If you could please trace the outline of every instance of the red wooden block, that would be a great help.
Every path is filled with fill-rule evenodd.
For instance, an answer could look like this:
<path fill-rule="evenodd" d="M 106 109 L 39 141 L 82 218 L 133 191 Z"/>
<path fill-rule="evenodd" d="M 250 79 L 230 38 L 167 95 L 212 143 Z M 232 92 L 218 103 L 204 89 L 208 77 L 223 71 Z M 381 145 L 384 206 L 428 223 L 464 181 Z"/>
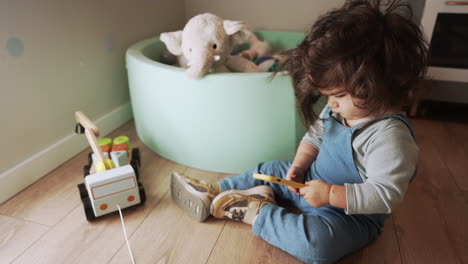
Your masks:
<path fill-rule="evenodd" d="M 101 145 L 102 152 L 105 153 L 105 152 L 109 153 L 110 151 L 110 146 L 108 145 L 103 145 L 102 147 Z"/>
<path fill-rule="evenodd" d="M 112 150 L 113 151 L 127 151 L 127 144 L 123 143 L 121 144 L 117 144 L 113 145 Z"/>

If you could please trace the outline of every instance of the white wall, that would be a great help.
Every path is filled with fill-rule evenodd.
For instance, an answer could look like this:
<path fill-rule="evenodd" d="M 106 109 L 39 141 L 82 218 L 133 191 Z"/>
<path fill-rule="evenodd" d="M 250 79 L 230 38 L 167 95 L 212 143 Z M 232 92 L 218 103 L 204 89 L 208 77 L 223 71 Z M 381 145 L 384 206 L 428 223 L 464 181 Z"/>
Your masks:
<path fill-rule="evenodd" d="M 242 20 L 248 23 L 256 30 L 272 30 L 289 31 L 304 32 L 308 31 L 313 22 L 322 14 L 332 8 L 339 8 L 346 0 L 296 0 L 292 1 L 276 0 L 239 0 L 235 1 L 229 0 L 185 0 L 186 21 L 198 14 L 206 12 L 210 12 L 224 19 L 235 20 Z"/>
<path fill-rule="evenodd" d="M 72 1 L 50 0 L 1 0 L 0 5 L 0 186 L 0 203 L 13 194 L 39 178 L 86 147 L 84 136 L 80 136 L 80 140 L 75 139 L 73 132 L 75 122 L 73 113 L 77 110 L 82 110 L 93 120 L 100 118 L 101 129 L 107 132 L 116 128 L 131 118 L 131 112 L 124 59 L 125 50 L 130 45 L 139 40 L 156 35 L 163 31 L 179 29 L 184 23 L 184 4 L 182 0 L 104 0 L 98 1 L 88 0 Z"/>

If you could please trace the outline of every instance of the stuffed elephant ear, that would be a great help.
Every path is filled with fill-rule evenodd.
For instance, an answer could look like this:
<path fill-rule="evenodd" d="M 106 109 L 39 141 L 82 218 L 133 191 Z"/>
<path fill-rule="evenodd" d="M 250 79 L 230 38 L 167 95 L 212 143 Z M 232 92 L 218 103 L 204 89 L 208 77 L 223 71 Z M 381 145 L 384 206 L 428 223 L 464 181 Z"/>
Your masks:
<path fill-rule="evenodd" d="M 224 20 L 224 29 L 227 35 L 231 35 L 232 36 L 233 44 L 236 45 L 240 45 L 246 42 L 253 33 L 250 26 L 244 22 L 242 21 L 236 21 Z"/>
<path fill-rule="evenodd" d="M 162 33 L 160 35 L 160 40 L 165 43 L 166 46 L 169 51 L 173 54 L 177 56 L 183 55 L 182 54 L 182 29 L 178 31 Z"/>

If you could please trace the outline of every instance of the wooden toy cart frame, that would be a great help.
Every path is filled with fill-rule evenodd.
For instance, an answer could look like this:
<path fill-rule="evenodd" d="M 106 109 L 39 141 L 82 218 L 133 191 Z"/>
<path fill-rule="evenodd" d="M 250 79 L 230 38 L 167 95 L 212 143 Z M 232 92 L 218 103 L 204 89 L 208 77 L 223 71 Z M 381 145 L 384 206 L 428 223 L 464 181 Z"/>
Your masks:
<path fill-rule="evenodd" d="M 93 151 L 88 156 L 88 164 L 83 167 L 83 174 L 84 178 L 91 174 L 95 173 L 96 169 L 93 162 L 92 154 L 95 153 L 97 160 L 104 161 L 106 160 L 100 146 L 98 145 L 96 137 L 99 136 L 99 129 L 81 112 L 76 112 L 75 115 L 77 123 L 75 132 L 81 134 L 85 134 Z M 144 204 L 146 200 L 146 194 L 143 186 L 139 179 L 139 168 L 141 165 L 139 148 L 133 148 L 128 150 L 128 164 L 131 165 L 134 171 L 138 186 L 138 190 L 140 197 L 140 204 Z M 92 221 L 96 219 L 91 202 L 91 198 L 86 187 L 85 182 L 77 185 L 84 208 L 85 214 L 88 221 Z M 107 163 L 105 163 L 107 170 L 113 170 Z"/>

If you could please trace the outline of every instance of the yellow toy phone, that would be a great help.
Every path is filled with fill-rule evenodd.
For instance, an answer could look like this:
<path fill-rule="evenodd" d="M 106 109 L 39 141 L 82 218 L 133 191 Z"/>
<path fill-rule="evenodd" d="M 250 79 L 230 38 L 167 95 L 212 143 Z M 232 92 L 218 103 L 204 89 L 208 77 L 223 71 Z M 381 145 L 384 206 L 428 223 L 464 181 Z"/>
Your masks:
<path fill-rule="evenodd" d="M 281 184 L 295 188 L 301 188 L 306 186 L 308 185 L 297 182 L 284 179 L 272 176 L 261 174 L 253 174 L 253 176 L 256 180 L 257 179 L 274 183 Z"/>

